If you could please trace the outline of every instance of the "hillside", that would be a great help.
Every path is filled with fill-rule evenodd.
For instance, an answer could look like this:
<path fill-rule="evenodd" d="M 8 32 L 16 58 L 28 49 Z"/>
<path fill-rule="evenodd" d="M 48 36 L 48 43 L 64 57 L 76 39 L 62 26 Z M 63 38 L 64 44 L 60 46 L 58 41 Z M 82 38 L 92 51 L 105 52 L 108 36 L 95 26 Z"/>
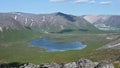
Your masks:
<path fill-rule="evenodd" d="M 101 30 L 119 30 L 120 29 L 119 25 L 120 27 L 120 15 L 85 15 L 84 18 L 85 19 L 92 24 Z"/>
<path fill-rule="evenodd" d="M 19 28 L 23 29 L 21 28 L 33 29 L 37 29 L 43 31 L 51 31 L 49 30 L 57 31 L 67 29 L 92 29 L 97 30 L 94 26 L 83 18 L 81 17 L 71 15 L 62 13 L 60 12 L 48 14 L 34 14 L 28 13 L 16 12 L 13 12 L 9 13 L 0 13 L 1 20 L 0 25 L 1 29 L 21 29 Z M 18 24 L 19 26 L 19 27 L 17 26 Z M 14 19 L 14 23 L 13 21 Z M 11 19 L 13 20 L 10 20 Z"/>

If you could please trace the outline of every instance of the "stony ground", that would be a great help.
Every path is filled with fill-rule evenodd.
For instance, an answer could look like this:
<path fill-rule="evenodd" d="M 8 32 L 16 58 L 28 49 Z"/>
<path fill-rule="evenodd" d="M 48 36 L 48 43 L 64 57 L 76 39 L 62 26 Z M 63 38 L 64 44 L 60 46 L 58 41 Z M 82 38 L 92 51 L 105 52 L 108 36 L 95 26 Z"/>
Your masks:
<path fill-rule="evenodd" d="M 114 65 L 111 63 L 107 61 L 95 62 L 92 61 L 88 59 L 80 59 L 76 62 L 71 62 L 66 64 L 58 63 L 46 63 L 38 65 L 37 65 L 30 63 L 18 64 L 20 63 L 3 64 L 2 65 L 1 63 L 0 68 L 114 68 Z"/>

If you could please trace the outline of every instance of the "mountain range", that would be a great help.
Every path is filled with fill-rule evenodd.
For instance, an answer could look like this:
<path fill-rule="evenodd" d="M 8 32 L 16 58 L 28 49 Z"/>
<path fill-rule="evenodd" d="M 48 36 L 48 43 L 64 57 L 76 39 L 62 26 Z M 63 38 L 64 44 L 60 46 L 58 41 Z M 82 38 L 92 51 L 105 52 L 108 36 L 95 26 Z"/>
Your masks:
<path fill-rule="evenodd" d="M 71 15 L 59 12 L 47 14 L 34 14 L 30 13 L 16 12 L 10 12 L 6 13 L 0 13 L 0 31 L 2 31 L 10 29 L 20 30 L 23 29 L 36 29 L 44 31 L 45 30 L 55 30 L 72 29 L 92 29 L 109 30 L 116 30 L 120 28 L 120 16 L 118 15 L 85 15 L 79 16 Z"/>

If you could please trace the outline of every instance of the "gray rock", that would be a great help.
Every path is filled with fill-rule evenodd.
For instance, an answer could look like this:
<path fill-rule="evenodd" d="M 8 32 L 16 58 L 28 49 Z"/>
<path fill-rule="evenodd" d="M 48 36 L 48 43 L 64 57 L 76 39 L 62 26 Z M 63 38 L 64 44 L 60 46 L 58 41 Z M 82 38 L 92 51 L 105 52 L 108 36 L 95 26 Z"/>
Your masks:
<path fill-rule="evenodd" d="M 95 66 L 95 65 L 91 60 L 87 59 L 79 59 L 77 63 L 78 68 L 94 68 Z"/>
<path fill-rule="evenodd" d="M 95 68 L 99 63 L 98 62 L 94 62 Z"/>
<path fill-rule="evenodd" d="M 45 63 L 40 65 L 36 65 L 31 63 L 25 64 L 19 67 L 20 68 L 114 68 L 114 65 L 113 64 L 106 61 L 103 61 L 99 63 L 97 62 L 92 62 L 91 60 L 87 59 L 80 59 L 76 62 L 78 63 L 74 62 L 72 62 L 65 64 L 51 63 Z"/>
<path fill-rule="evenodd" d="M 114 65 L 113 64 L 106 61 L 103 61 L 99 63 L 95 68 L 114 68 Z"/>
<path fill-rule="evenodd" d="M 68 63 L 64 65 L 64 68 L 77 68 L 77 64 L 74 62 L 70 62 L 72 63 Z"/>
<path fill-rule="evenodd" d="M 41 66 L 37 65 L 31 63 L 27 63 L 29 64 L 23 64 L 25 65 L 18 67 L 21 68 L 41 68 L 39 67 Z"/>
<path fill-rule="evenodd" d="M 40 68 L 62 68 L 63 66 L 63 65 L 55 63 L 46 63 L 41 65 L 40 64 Z"/>

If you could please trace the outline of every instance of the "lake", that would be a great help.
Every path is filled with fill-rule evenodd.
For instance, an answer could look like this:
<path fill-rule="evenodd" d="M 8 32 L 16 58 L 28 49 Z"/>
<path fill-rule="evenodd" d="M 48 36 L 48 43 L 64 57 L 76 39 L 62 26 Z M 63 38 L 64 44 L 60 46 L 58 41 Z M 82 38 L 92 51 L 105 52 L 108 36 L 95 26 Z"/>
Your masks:
<path fill-rule="evenodd" d="M 46 49 L 47 52 L 54 52 L 61 51 L 74 50 L 80 50 L 85 48 L 87 46 L 78 41 L 70 42 L 65 42 L 57 43 L 51 42 L 51 39 L 41 38 L 43 39 L 36 39 L 31 41 L 31 45 L 34 46 L 39 46 Z"/>

